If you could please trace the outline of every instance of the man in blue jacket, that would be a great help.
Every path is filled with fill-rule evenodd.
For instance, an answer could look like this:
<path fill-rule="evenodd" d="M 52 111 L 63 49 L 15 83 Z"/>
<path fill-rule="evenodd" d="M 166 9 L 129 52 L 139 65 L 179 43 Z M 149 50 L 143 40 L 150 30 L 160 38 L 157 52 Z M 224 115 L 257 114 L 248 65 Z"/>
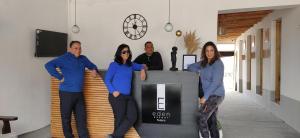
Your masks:
<path fill-rule="evenodd" d="M 84 101 L 83 90 L 85 67 L 92 71 L 93 78 L 97 76 L 98 69 L 97 69 L 96 65 L 89 61 L 89 59 L 81 54 L 81 42 L 77 41 L 72 41 L 70 44 L 70 51 L 61 56 L 52 60 L 45 64 L 45 68 L 46 68 L 50 75 L 60 80 L 59 92 L 60 102 L 60 106 L 62 125 L 65 138 L 75 138 L 72 132 L 71 123 L 71 118 L 72 112 L 74 112 L 77 126 L 78 134 L 80 138 L 88 138 L 89 136 L 86 124 L 86 114 Z M 60 68 L 61 73 L 55 69 Z"/>

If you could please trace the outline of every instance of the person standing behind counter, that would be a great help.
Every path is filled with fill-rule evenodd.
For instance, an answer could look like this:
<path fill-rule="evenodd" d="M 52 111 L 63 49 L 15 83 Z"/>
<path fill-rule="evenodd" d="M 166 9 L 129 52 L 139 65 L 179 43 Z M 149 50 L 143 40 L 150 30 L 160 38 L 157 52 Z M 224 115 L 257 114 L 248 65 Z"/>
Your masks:
<path fill-rule="evenodd" d="M 144 48 L 145 52 L 145 53 L 142 54 L 137 57 L 134 61 L 135 63 L 142 64 L 146 64 L 148 68 L 148 70 L 163 70 L 163 64 L 161 56 L 159 52 L 154 52 L 154 50 L 153 43 L 151 41 L 147 41 L 145 44 Z"/>

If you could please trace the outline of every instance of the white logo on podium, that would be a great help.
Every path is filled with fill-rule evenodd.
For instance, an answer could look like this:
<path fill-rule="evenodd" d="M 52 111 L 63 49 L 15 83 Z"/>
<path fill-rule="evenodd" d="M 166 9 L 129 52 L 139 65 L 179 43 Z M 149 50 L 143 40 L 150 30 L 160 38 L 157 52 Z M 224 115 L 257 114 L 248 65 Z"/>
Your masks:
<path fill-rule="evenodd" d="M 157 110 L 164 111 L 165 111 L 165 84 L 157 84 Z"/>

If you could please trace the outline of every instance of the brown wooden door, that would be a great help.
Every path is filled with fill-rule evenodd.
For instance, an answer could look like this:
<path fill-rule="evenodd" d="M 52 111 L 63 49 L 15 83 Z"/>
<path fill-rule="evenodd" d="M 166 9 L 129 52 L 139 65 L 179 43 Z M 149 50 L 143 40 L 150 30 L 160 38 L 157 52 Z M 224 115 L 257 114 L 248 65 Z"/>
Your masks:
<path fill-rule="evenodd" d="M 247 85 L 247 90 L 251 90 L 251 40 L 252 42 L 251 37 L 251 35 L 248 35 L 247 38 L 246 48 L 247 50 L 246 60 L 247 66 L 247 83 L 246 87 Z"/>
<path fill-rule="evenodd" d="M 240 40 L 239 45 L 239 92 L 243 92 L 243 65 L 244 55 L 244 51 L 243 47 L 245 43 L 244 44 L 244 40 Z"/>
<path fill-rule="evenodd" d="M 259 46 L 257 47 L 259 52 L 258 59 L 258 63 L 256 64 L 260 67 L 258 67 L 259 71 L 257 73 L 258 75 L 257 76 L 259 80 L 258 87 L 257 85 L 257 90 L 258 94 L 262 95 L 263 91 L 263 43 L 264 45 L 263 41 L 264 43 L 263 39 L 264 41 L 263 36 L 263 29 L 260 29 L 258 33 L 259 33 Z"/>
<path fill-rule="evenodd" d="M 280 85 L 281 69 L 281 37 L 282 23 L 281 19 L 277 20 L 276 21 L 276 50 L 275 54 L 276 58 L 275 61 L 276 59 L 275 68 L 275 102 L 279 104 L 280 100 Z"/>

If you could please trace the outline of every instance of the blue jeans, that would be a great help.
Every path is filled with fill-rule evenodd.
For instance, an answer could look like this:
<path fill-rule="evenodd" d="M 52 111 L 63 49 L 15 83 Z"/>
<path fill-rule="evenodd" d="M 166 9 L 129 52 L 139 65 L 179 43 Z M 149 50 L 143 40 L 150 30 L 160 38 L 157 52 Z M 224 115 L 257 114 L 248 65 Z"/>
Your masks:
<path fill-rule="evenodd" d="M 222 96 L 211 95 L 206 101 L 205 104 L 200 107 L 199 112 L 199 116 L 198 120 L 199 128 L 201 135 L 204 138 L 209 138 L 209 133 L 211 136 L 211 138 L 219 138 L 219 131 L 217 125 L 217 115 L 218 107 L 222 102 L 224 99 L 224 97 Z M 208 124 L 209 122 L 210 126 Z"/>

